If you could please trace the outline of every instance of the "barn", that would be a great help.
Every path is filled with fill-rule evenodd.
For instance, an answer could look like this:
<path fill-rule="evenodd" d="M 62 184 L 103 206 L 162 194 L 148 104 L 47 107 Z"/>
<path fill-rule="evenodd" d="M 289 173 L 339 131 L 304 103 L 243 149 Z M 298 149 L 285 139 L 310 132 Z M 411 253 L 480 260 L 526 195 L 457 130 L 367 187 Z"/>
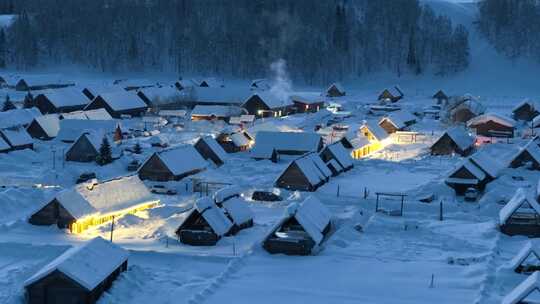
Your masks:
<path fill-rule="evenodd" d="M 302 156 L 291 162 L 275 181 L 275 187 L 282 188 L 294 191 L 307 191 L 312 192 L 317 190 L 322 185 L 327 182 L 332 175 L 331 171 L 318 154 L 313 152 Z"/>
<path fill-rule="evenodd" d="M 19 128 L 4 129 L 0 131 L 0 135 L 4 141 L 10 145 L 12 150 L 16 150 L 33 149 L 34 142 L 32 138 L 24 128 L 18 127 Z"/>
<path fill-rule="evenodd" d="M 302 94 L 297 94 L 290 97 L 294 105 L 296 113 L 314 113 L 319 111 L 319 110 L 324 108 L 324 103 L 325 101 L 323 97 L 318 94 L 314 93 L 300 93 Z"/>
<path fill-rule="evenodd" d="M 326 90 L 326 96 L 329 97 L 341 97 L 346 95 L 346 92 L 343 86 L 339 83 L 332 83 Z"/>
<path fill-rule="evenodd" d="M 393 103 L 398 101 L 404 97 L 404 95 L 399 87 L 395 86 L 394 89 L 384 89 L 378 97 L 379 102 L 380 101 L 389 101 Z"/>
<path fill-rule="evenodd" d="M 111 221 L 113 217 L 118 218 L 126 214 L 132 213 L 154 207 L 159 204 L 159 200 L 152 195 L 141 180 L 135 175 L 131 175 L 110 180 L 89 186 L 85 184 L 81 184 L 77 185 L 73 188 L 64 190 L 58 193 L 38 210 L 31 215 L 28 222 L 34 225 L 56 225 L 60 228 L 65 229 L 69 229 L 71 233 L 79 233 L 93 226 L 99 225 Z"/>
<path fill-rule="evenodd" d="M 65 89 L 51 90 L 46 90 L 37 95 L 34 101 L 36 106 L 43 114 L 58 113 L 62 113 L 76 111 L 84 109 L 89 102 L 88 98 L 79 90 L 74 88 L 63 88 Z"/>
<path fill-rule="evenodd" d="M 225 150 L 219 145 L 215 139 L 209 136 L 204 137 L 200 137 L 194 145 L 194 147 L 197 151 L 203 158 L 207 160 L 211 160 L 216 166 L 220 166 L 224 164 L 227 157 Z"/>
<path fill-rule="evenodd" d="M 241 197 L 241 188 L 237 186 L 232 185 L 224 187 L 218 190 L 214 193 L 213 198 L 217 205 L 221 204 L 225 201 L 232 198 L 237 198 Z"/>
<path fill-rule="evenodd" d="M 328 145 L 320 152 L 320 156 L 323 161 L 327 164 L 328 168 L 332 171 L 332 175 L 337 175 L 342 172 L 350 170 L 353 166 L 353 162 L 350 153 L 348 152 L 340 141 L 329 145 Z"/>
<path fill-rule="evenodd" d="M 292 111 L 293 103 L 289 97 L 286 98 L 277 96 L 269 92 L 256 92 L 246 99 L 242 106 L 243 108 L 247 110 L 248 114 L 253 115 L 257 117 L 279 117 L 288 115 Z"/>
<path fill-rule="evenodd" d="M 196 105 L 191 112 L 191 120 L 195 121 L 199 121 L 204 120 L 213 121 L 218 120 L 227 121 L 234 116 L 238 116 L 243 113 L 241 108 L 237 106 L 212 105 L 211 105 Z"/>
<path fill-rule="evenodd" d="M 515 235 L 523 235 L 529 237 L 535 238 L 540 236 L 540 206 L 532 194 L 528 193 L 524 188 L 518 188 L 511 200 L 499 211 L 499 226 L 502 233 L 512 236 Z"/>
<path fill-rule="evenodd" d="M 524 280 L 509 293 L 505 296 L 501 302 L 501 304 L 522 304 L 533 303 L 537 301 L 531 302 L 525 300 L 533 294 L 535 294 L 534 299 L 537 299 L 536 295 L 540 290 L 540 272 L 536 271 Z"/>
<path fill-rule="evenodd" d="M 532 121 L 535 117 L 539 115 L 540 113 L 537 106 L 535 102 L 534 102 L 527 99 L 525 100 L 515 106 L 512 110 L 512 115 L 514 120 L 528 121 Z"/>
<path fill-rule="evenodd" d="M 56 137 L 59 131 L 60 127 L 60 122 L 58 114 L 48 114 L 41 116 L 37 117 L 27 126 L 26 130 L 31 137 L 42 140 L 48 140 L 52 139 Z"/>
<path fill-rule="evenodd" d="M 486 113 L 473 118 L 467 122 L 467 126 L 475 131 L 477 135 L 489 137 L 501 137 L 510 138 L 514 136 L 514 132 L 516 124 L 514 120 L 508 117 L 503 116 L 496 113 Z"/>
<path fill-rule="evenodd" d="M 257 159 L 270 159 L 275 162 L 277 161 L 280 155 L 301 155 L 310 152 L 317 152 L 321 151 L 324 145 L 321 137 L 318 133 L 302 132 L 284 132 L 264 131 L 260 131 L 256 133 L 255 144 L 251 151 L 251 157 Z"/>
<path fill-rule="evenodd" d="M 115 92 L 103 93 L 94 98 L 84 109 L 87 110 L 92 110 L 102 108 L 106 109 L 109 114 L 114 118 L 121 118 L 122 115 L 136 116 L 140 116 L 147 111 L 148 107 L 144 101 L 134 93 L 125 91 L 117 91 Z"/>
<path fill-rule="evenodd" d="M 531 274 L 532 273 L 540 270 L 540 244 L 535 240 L 529 241 L 526 244 L 510 262 L 510 268 L 514 270 L 517 273 Z"/>
<path fill-rule="evenodd" d="M 540 148 L 535 141 L 530 141 L 527 145 L 519 150 L 512 159 L 509 166 L 511 168 L 525 167 L 529 169 L 540 170 Z"/>
<path fill-rule="evenodd" d="M 437 100 L 437 104 L 444 104 L 448 102 L 449 98 L 447 94 L 445 94 L 442 90 L 438 90 L 432 97 L 433 99 Z"/>
<path fill-rule="evenodd" d="M 416 117 L 409 112 L 404 110 L 393 112 L 386 116 L 382 118 L 379 122 L 379 126 L 385 130 L 389 134 L 396 133 L 394 132 L 406 130 L 410 126 L 416 123 Z"/>
<path fill-rule="evenodd" d="M 182 243 L 195 246 L 213 246 L 224 236 L 229 234 L 233 226 L 233 224 L 225 214 L 223 210 L 216 205 L 209 197 L 203 197 L 195 202 L 193 209 L 178 228 L 176 234 Z"/>
<path fill-rule="evenodd" d="M 205 170 L 208 165 L 206 161 L 201 156 L 193 146 L 189 145 L 179 147 L 154 153 L 143 163 L 139 169 L 138 174 L 142 180 L 163 181 L 177 181 L 182 179 L 187 176 L 195 174 Z"/>
<path fill-rule="evenodd" d="M 129 252 L 124 249 L 97 236 L 88 242 L 68 250 L 45 266 L 24 282 L 27 303 L 32 304 L 57 303 L 80 303 L 91 304 L 96 303 L 102 294 L 111 287 L 113 283 L 121 273 L 127 270 Z"/>
<path fill-rule="evenodd" d="M 87 132 L 82 133 L 68 149 L 65 154 L 66 161 L 81 162 L 91 162 L 96 161 L 104 136 L 102 133 L 96 132 L 87 131 Z M 109 143 L 113 143 L 110 140 Z"/>
<path fill-rule="evenodd" d="M 430 151 L 432 155 L 448 155 L 457 154 L 462 156 L 466 156 L 470 154 L 474 149 L 475 138 L 463 127 L 456 126 L 458 127 L 453 127 L 445 131 L 442 136 L 437 139 L 434 144 L 430 147 Z"/>
<path fill-rule="evenodd" d="M 327 239 L 332 228 L 331 213 L 317 198 L 309 195 L 303 202 L 290 204 L 286 209 L 282 219 L 273 227 L 263 241 L 262 245 L 265 250 L 272 254 L 301 255 L 308 255 L 316 253 L 320 249 L 320 245 Z"/>

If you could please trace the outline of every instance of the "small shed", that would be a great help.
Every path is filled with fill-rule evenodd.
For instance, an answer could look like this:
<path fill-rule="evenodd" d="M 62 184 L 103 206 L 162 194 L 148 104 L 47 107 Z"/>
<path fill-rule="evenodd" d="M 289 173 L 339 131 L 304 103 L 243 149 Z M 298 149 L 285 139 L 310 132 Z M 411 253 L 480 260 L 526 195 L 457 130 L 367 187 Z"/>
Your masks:
<path fill-rule="evenodd" d="M 513 137 L 516 123 L 513 119 L 501 115 L 496 113 L 487 113 L 475 117 L 471 119 L 466 123 L 468 127 L 475 130 L 477 135 L 480 135 L 490 137 Z"/>
<path fill-rule="evenodd" d="M 89 102 L 88 98 L 78 89 L 72 88 L 63 88 L 65 89 L 47 90 L 42 92 L 35 97 L 36 106 L 43 114 L 73 112 L 72 111 L 82 110 Z"/>
<path fill-rule="evenodd" d="M 127 270 L 129 252 L 124 249 L 98 236 L 82 245 L 69 249 L 57 258 L 52 261 L 24 282 L 26 293 L 27 303 L 31 304 L 54 303 L 96 303 L 102 294 L 111 287 L 113 283 L 121 273 Z"/>
<path fill-rule="evenodd" d="M 28 133 L 25 128 L 19 127 L 15 128 L 0 130 L 0 134 L 3 140 L 11 146 L 11 150 L 16 150 L 33 149 L 34 142 L 32 138 Z"/>
<path fill-rule="evenodd" d="M 327 182 L 332 175 L 331 171 L 317 153 L 309 153 L 291 162 L 287 168 L 282 172 L 275 182 L 275 187 L 288 189 L 294 191 L 308 191 L 312 192 L 317 190 L 322 185 Z"/>
<path fill-rule="evenodd" d="M 526 167 L 530 169 L 536 170 L 540 170 L 540 148 L 535 141 L 530 141 L 527 145 L 519 150 L 512 159 L 509 166 L 511 168 Z"/>
<path fill-rule="evenodd" d="M 540 292 L 540 272 L 536 271 L 517 286 L 508 294 L 505 296 L 501 302 L 501 304 L 519 304 L 534 303 L 538 301 L 530 302 L 526 300 L 531 294 Z M 534 298 L 537 299 L 537 297 Z"/>
<path fill-rule="evenodd" d="M 456 126 L 458 127 L 453 127 L 445 131 L 443 135 L 437 139 L 430 149 L 432 155 L 448 155 L 457 154 L 462 156 L 466 156 L 470 154 L 474 149 L 475 138 L 463 127 Z"/>
<path fill-rule="evenodd" d="M 229 219 L 221 208 L 220 208 L 208 197 L 204 197 L 196 201 L 192 210 L 176 231 L 176 234 L 182 243 L 195 246 L 213 246 L 224 236 L 228 235 L 233 227 L 233 223 Z"/>
<path fill-rule="evenodd" d="M 310 152 L 320 152 L 324 146 L 322 137 L 318 133 L 304 132 L 284 132 L 264 131 L 260 131 L 256 133 L 255 144 L 251 152 L 251 157 L 257 159 L 270 159 L 276 162 L 279 155 L 301 155 Z"/>
<path fill-rule="evenodd" d="M 327 165 L 334 175 L 340 174 L 340 167 L 343 171 L 347 171 L 353 168 L 353 163 L 351 155 L 345 148 L 342 143 L 339 141 L 325 147 L 320 153 L 321 158 Z M 337 167 L 336 165 L 334 162 L 337 162 Z"/>
<path fill-rule="evenodd" d="M 222 148 L 214 138 L 210 136 L 200 137 L 194 145 L 194 147 L 197 151 L 204 159 L 208 160 L 210 159 L 216 166 L 220 166 L 224 164 L 227 157 L 225 150 Z"/>
<path fill-rule="evenodd" d="M 406 130 L 410 126 L 416 123 L 416 117 L 409 112 L 404 110 L 393 112 L 387 116 L 382 118 L 379 122 L 379 126 L 385 130 L 389 134 L 396 133 L 394 132 Z"/>
<path fill-rule="evenodd" d="M 296 113 L 313 113 L 317 112 L 321 109 L 323 109 L 325 101 L 323 97 L 316 93 L 298 93 L 290 97 L 295 107 Z"/>
<path fill-rule="evenodd" d="M 279 117 L 288 115 L 291 112 L 293 104 L 290 98 L 291 97 L 279 96 L 276 95 L 271 92 L 266 91 L 264 92 L 257 92 L 248 97 L 242 105 L 243 108 L 247 110 L 248 114 L 253 115 L 257 117 Z"/>
<path fill-rule="evenodd" d="M 514 107 L 512 110 L 512 115 L 514 120 L 528 121 L 532 121 L 534 118 L 540 114 L 539 109 L 535 102 L 531 101 L 532 100 L 525 99 Z"/>
<path fill-rule="evenodd" d="M 331 213 L 316 197 L 308 196 L 303 202 L 290 204 L 286 209 L 282 219 L 273 227 L 265 238 L 262 245 L 265 250 L 272 254 L 303 255 L 309 255 L 315 253 L 328 236 L 332 228 Z"/>
<path fill-rule="evenodd" d="M 49 114 L 37 117 L 29 124 L 29 125 L 26 129 L 29 135 L 33 138 L 44 140 L 48 140 L 52 139 L 56 137 L 59 131 L 60 127 L 60 120 L 58 114 Z"/>
<path fill-rule="evenodd" d="M 79 136 L 77 140 L 69 147 L 65 154 L 66 161 L 83 162 L 91 162 L 96 161 L 96 159 L 99 154 L 99 150 L 104 137 L 104 135 L 98 132 L 92 132 L 88 131 L 90 132 L 85 132 Z M 112 140 L 108 142 L 112 144 Z"/>
<path fill-rule="evenodd" d="M 438 90 L 432 97 L 433 99 L 437 100 L 437 104 L 442 104 L 447 103 L 449 98 L 447 94 L 445 94 L 442 90 Z"/>
<path fill-rule="evenodd" d="M 144 101 L 133 92 L 123 91 L 114 91 L 116 92 L 103 93 L 94 98 L 85 108 L 85 110 L 92 110 L 102 108 L 106 109 L 109 114 L 114 118 L 121 118 L 122 115 L 140 116 L 147 111 L 148 107 Z"/>
<path fill-rule="evenodd" d="M 532 273 L 540 270 L 540 247 L 538 241 L 528 241 L 518 253 L 509 263 L 511 268 L 517 273 L 531 274 Z"/>
<path fill-rule="evenodd" d="M 384 89 L 378 97 L 379 102 L 380 101 L 385 101 L 396 102 L 403 98 L 404 96 L 403 92 L 401 90 L 398 86 L 396 86 L 392 89 Z"/>
<path fill-rule="evenodd" d="M 346 92 L 343 86 L 339 83 L 332 83 L 326 90 L 326 96 L 329 97 L 341 97 L 346 95 Z"/>
<path fill-rule="evenodd" d="M 502 233 L 509 235 L 522 235 L 535 238 L 540 236 L 540 206 L 533 196 L 524 189 L 522 188 L 518 188 L 511 200 L 499 211 L 499 226 Z"/>
<path fill-rule="evenodd" d="M 161 181 L 177 181 L 189 176 L 205 170 L 208 165 L 206 161 L 201 156 L 193 146 L 189 145 L 188 145 L 166 150 L 152 154 L 140 167 L 138 173 L 139 177 L 144 180 Z"/>

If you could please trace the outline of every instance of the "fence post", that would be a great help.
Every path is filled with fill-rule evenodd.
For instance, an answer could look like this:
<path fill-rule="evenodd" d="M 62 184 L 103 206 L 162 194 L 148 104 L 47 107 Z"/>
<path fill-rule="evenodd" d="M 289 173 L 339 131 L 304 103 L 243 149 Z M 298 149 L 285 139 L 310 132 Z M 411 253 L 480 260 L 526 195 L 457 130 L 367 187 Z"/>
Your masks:
<path fill-rule="evenodd" d="M 338 183 L 337 188 L 337 197 L 341 196 L 340 195 L 340 186 Z"/>
<path fill-rule="evenodd" d="M 443 221 L 443 200 L 441 200 L 440 203 L 439 216 L 439 220 L 442 221 Z"/>

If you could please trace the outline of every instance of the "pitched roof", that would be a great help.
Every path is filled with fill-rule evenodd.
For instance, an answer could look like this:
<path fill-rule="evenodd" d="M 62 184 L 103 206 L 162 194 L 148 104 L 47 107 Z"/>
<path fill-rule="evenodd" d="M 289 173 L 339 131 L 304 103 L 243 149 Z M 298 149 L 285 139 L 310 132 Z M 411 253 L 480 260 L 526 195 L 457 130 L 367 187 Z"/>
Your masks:
<path fill-rule="evenodd" d="M 34 107 L 35 108 L 23 109 L 15 109 L 4 112 L 0 112 L 0 129 L 9 128 L 24 125 L 30 124 L 34 118 L 42 115 L 38 109 Z"/>
<path fill-rule="evenodd" d="M 241 192 L 241 188 L 237 186 L 233 185 L 222 188 L 222 189 L 217 190 L 214 195 L 214 199 L 216 203 L 221 203 L 225 201 L 227 199 L 234 196 L 239 196 Z"/>
<path fill-rule="evenodd" d="M 70 188 L 62 191 L 56 194 L 55 199 L 76 219 L 78 219 L 98 213 L 98 210 L 87 201 L 76 188 Z"/>
<path fill-rule="evenodd" d="M 57 89 L 51 90 L 46 90 L 39 93 L 46 97 L 54 106 L 58 108 L 62 107 L 75 106 L 83 106 L 89 103 L 88 99 L 82 92 L 82 91 L 77 88 L 70 87 L 68 88 Z"/>
<path fill-rule="evenodd" d="M 167 104 L 178 101 L 184 96 L 176 87 L 172 86 L 164 86 L 160 87 L 149 87 L 140 89 L 136 92 L 140 92 L 150 100 L 154 105 Z"/>
<path fill-rule="evenodd" d="M 481 124 L 489 122 L 487 121 L 492 121 L 507 127 L 514 128 L 516 125 L 516 121 L 508 117 L 495 113 L 487 113 L 475 117 L 471 119 L 467 122 L 467 126 L 472 127 L 470 126 L 475 126 Z"/>
<path fill-rule="evenodd" d="M 540 164 L 540 148 L 537 143 L 533 140 L 530 141 L 530 142 L 526 144 L 526 146 L 520 149 L 515 155 L 512 159 L 512 161 L 521 156 L 524 152 L 528 152 L 531 157 L 538 163 Z"/>
<path fill-rule="evenodd" d="M 461 127 L 457 126 L 446 130 L 445 134 L 447 134 L 461 150 L 465 150 L 472 146 L 475 142 L 475 138 L 471 135 L 468 132 L 464 127 Z"/>
<path fill-rule="evenodd" d="M 248 93 L 224 88 L 214 87 L 194 87 L 191 91 L 192 97 L 196 103 L 201 104 L 207 103 L 212 104 L 225 104 L 240 105 L 245 98 Z"/>
<path fill-rule="evenodd" d="M 292 104 L 291 98 L 289 97 L 284 99 L 270 91 L 265 91 L 263 92 L 258 92 L 254 93 L 246 99 L 246 101 L 250 99 L 250 98 L 254 96 L 258 96 L 270 109 L 280 108 L 288 106 Z"/>
<path fill-rule="evenodd" d="M 332 174 L 330 170 L 317 153 L 309 153 L 293 161 L 283 172 L 280 177 L 287 172 L 287 169 L 294 164 L 295 164 L 307 179 L 311 185 L 317 185 L 321 183 L 326 181 Z"/>
<path fill-rule="evenodd" d="M 536 240 L 534 241 L 528 241 L 525 246 L 523 246 L 521 250 L 518 253 L 509 263 L 511 269 L 516 269 L 532 255 L 536 257 L 539 262 L 540 262 L 540 244 Z"/>
<path fill-rule="evenodd" d="M 57 139 L 64 141 L 75 141 L 83 133 L 92 131 L 103 134 L 110 134 L 114 132 L 118 124 L 118 121 L 112 120 L 91 120 L 69 119 L 60 120 L 59 125 L 60 129 L 57 135 Z"/>
<path fill-rule="evenodd" d="M 223 203 L 223 207 L 227 213 L 232 219 L 234 223 L 240 225 L 252 220 L 254 215 L 252 211 L 244 200 L 237 197 L 232 198 L 227 200 Z"/>
<path fill-rule="evenodd" d="M 11 149 L 11 147 L 4 139 L 0 137 L 0 151 L 6 151 Z"/>
<path fill-rule="evenodd" d="M 514 112 L 518 110 L 522 107 L 526 105 L 530 106 L 533 111 L 537 109 L 538 109 L 537 104 L 529 99 L 525 99 L 513 107 L 512 112 Z"/>
<path fill-rule="evenodd" d="M 47 135 L 48 136 L 52 138 L 57 136 L 58 133 L 60 128 L 60 120 L 57 114 L 49 114 L 41 116 L 35 118 L 34 121 L 40 125 L 43 130 Z"/>
<path fill-rule="evenodd" d="M 75 111 L 67 113 L 62 113 L 61 115 L 63 119 L 68 119 L 91 120 L 111 120 L 113 119 L 111 115 L 103 108 L 97 108 L 99 109 L 85 110 Z"/>
<path fill-rule="evenodd" d="M 197 170 L 201 170 L 207 167 L 208 163 L 204 160 L 194 147 L 190 145 L 184 145 L 186 146 L 175 147 L 175 148 L 167 150 L 154 154 L 158 156 L 171 172 L 174 175 L 180 175 Z M 145 165 L 143 164 L 141 168 Z"/>
<path fill-rule="evenodd" d="M 244 134 L 244 132 L 237 132 L 239 133 L 234 133 L 229 136 L 236 147 L 240 147 L 249 145 L 250 141 Z"/>
<path fill-rule="evenodd" d="M 132 92 L 125 91 L 121 91 L 109 92 L 100 94 L 99 96 L 115 111 L 127 110 L 132 109 L 146 108 L 147 106 L 145 102 Z"/>
<path fill-rule="evenodd" d="M 334 86 L 339 92 L 344 93 L 345 91 L 344 87 L 339 83 L 335 82 L 337 83 L 333 83 L 327 88 L 326 92 L 329 92 Z"/>
<path fill-rule="evenodd" d="M 128 251 L 110 242 L 106 241 L 100 237 L 97 237 L 80 246 L 74 247 L 68 250 L 48 264 L 24 282 L 24 286 L 28 286 L 40 280 L 56 270 L 64 274 L 78 283 L 89 291 L 93 290 L 96 287 L 116 269 L 126 261 L 129 255 Z"/>
<path fill-rule="evenodd" d="M 335 158 L 335 159 L 344 169 L 352 167 L 353 165 L 352 157 L 351 156 L 345 148 L 342 143 L 338 141 L 338 142 L 335 143 L 327 146 L 326 149 L 329 149 L 332 154 Z"/>
<path fill-rule="evenodd" d="M 297 92 L 290 96 L 292 101 L 297 102 L 299 102 L 305 104 L 310 104 L 323 103 L 326 99 L 318 93 L 314 92 Z"/>
<path fill-rule="evenodd" d="M 464 168 L 474 176 L 478 181 L 482 181 L 486 178 L 486 174 L 478 167 L 468 159 L 464 159 L 449 175 L 449 176 L 453 176 L 456 172 L 463 168 Z"/>
<path fill-rule="evenodd" d="M 196 105 L 191 112 L 191 116 L 207 116 L 224 117 L 228 117 L 240 115 L 242 112 L 241 108 L 234 106 L 210 105 Z"/>
<path fill-rule="evenodd" d="M 489 176 L 492 178 L 496 178 L 503 167 L 503 166 L 500 162 L 490 155 L 483 150 L 477 152 L 468 158 L 476 165 L 476 166 L 482 170 Z"/>
<path fill-rule="evenodd" d="M 531 293 L 535 290 L 540 290 L 540 272 L 536 271 L 532 275 L 528 276 L 525 280 L 516 287 L 508 294 L 502 300 L 501 304 L 515 304 L 522 303 L 521 301 L 525 298 Z"/>
<path fill-rule="evenodd" d="M 204 141 L 217 156 L 223 163 L 227 158 L 227 154 L 225 151 L 213 137 L 209 136 L 204 136 L 206 137 L 201 137 L 200 140 Z"/>
<path fill-rule="evenodd" d="M 396 111 L 391 113 L 387 116 L 381 119 L 379 123 L 385 120 L 389 121 L 392 124 L 398 129 L 400 129 L 405 128 L 408 124 L 413 123 L 416 121 L 416 117 L 412 114 L 410 112 L 403 110 L 399 110 L 401 111 Z"/>
<path fill-rule="evenodd" d="M 284 132 L 260 131 L 256 134 L 255 145 L 251 152 L 252 157 L 257 158 L 271 158 L 273 150 L 280 151 L 316 152 L 318 149 L 321 139 L 320 135 L 316 133 L 306 132 Z"/>
<path fill-rule="evenodd" d="M 194 205 L 195 210 L 197 210 L 207 222 L 217 235 L 222 236 L 228 233 L 234 224 L 229 220 L 222 209 L 217 207 L 213 201 L 208 197 L 203 197 L 196 201 Z"/>
<path fill-rule="evenodd" d="M 308 196 L 302 203 L 290 205 L 286 211 L 289 215 L 293 215 L 299 223 L 314 241 L 319 245 L 324 238 L 323 231 L 330 222 L 331 218 L 331 213 L 318 199 L 313 196 Z"/>
<path fill-rule="evenodd" d="M 389 137 L 389 135 L 377 122 L 372 120 L 367 120 L 369 121 L 364 121 L 363 125 L 360 127 L 366 127 L 378 141 L 381 141 Z"/>
<path fill-rule="evenodd" d="M 26 145 L 31 144 L 33 144 L 33 140 L 32 138 L 24 128 L 19 128 L 15 129 L 7 129 L 1 130 L 2 134 L 4 135 L 7 142 L 13 147 L 17 147 Z"/>
<path fill-rule="evenodd" d="M 500 210 L 499 215 L 499 222 L 501 225 L 505 224 L 507 220 L 511 217 L 511 215 L 519 209 L 524 208 L 526 212 L 535 212 L 540 216 L 540 205 L 535 199 L 532 195 L 522 188 L 518 188 L 515 193 L 511 200 Z"/>

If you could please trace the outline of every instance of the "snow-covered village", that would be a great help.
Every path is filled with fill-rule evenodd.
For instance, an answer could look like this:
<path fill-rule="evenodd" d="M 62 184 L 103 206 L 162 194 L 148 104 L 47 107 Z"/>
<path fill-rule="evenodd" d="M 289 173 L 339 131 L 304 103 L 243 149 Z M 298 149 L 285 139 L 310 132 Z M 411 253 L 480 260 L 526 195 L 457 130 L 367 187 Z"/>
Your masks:
<path fill-rule="evenodd" d="M 500 304 L 540 303 L 540 222 L 540 47 L 540 3 L 534 0 L 330 0 L 319 1 L 79 0 L 0 0 L 0 304 L 214 303 L 442 303 Z"/>

